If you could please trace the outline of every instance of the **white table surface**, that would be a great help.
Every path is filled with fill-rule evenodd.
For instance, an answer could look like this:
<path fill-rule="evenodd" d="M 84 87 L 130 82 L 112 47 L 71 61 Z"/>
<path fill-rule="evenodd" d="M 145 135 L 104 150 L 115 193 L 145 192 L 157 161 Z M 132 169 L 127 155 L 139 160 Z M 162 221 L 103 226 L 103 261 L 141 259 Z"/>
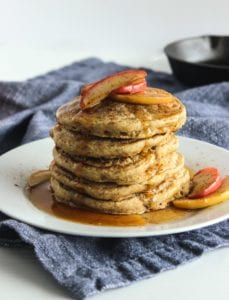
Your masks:
<path fill-rule="evenodd" d="M 198 0 L 187 1 L 175 0 L 169 6 L 168 1 L 142 0 L 132 5 L 133 1 L 127 0 L 110 1 L 106 0 L 84 1 L 74 0 L 62 1 L 58 0 L 22 1 L 11 0 L 7 1 L 0 0 L 0 80 L 23 80 L 69 63 L 75 60 L 91 56 L 99 56 L 106 60 L 110 60 L 135 66 L 147 66 L 162 70 L 168 70 L 168 66 L 165 60 L 157 60 L 162 54 L 162 48 L 166 43 L 184 36 L 194 35 L 211 32 L 224 34 L 228 33 L 229 23 L 228 13 L 229 9 L 229 2 L 225 0 L 218 1 Z M 228 274 L 229 266 L 229 247 L 209 253 L 194 261 L 170 271 L 158 275 L 153 278 L 135 283 L 128 287 L 109 291 L 91 298 L 98 300 L 132 299 L 183 300 L 203 299 L 214 300 L 228 300 L 229 296 Z M 23 300 L 30 299 L 71 299 L 70 295 L 54 281 L 50 274 L 45 271 L 35 258 L 31 250 L 25 249 L 10 249 L 0 248 L 0 299 L 6 300 L 11 299 Z"/>

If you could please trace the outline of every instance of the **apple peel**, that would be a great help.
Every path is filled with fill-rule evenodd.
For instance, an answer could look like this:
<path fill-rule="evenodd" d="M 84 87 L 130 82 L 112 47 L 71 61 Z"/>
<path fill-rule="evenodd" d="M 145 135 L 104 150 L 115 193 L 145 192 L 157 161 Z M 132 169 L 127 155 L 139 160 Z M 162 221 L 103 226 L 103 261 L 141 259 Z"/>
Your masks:
<path fill-rule="evenodd" d="M 138 82 L 125 86 L 119 88 L 113 91 L 112 93 L 119 94 L 134 94 L 140 92 L 142 92 L 146 90 L 147 84 L 146 80 L 144 80 L 139 82 Z"/>

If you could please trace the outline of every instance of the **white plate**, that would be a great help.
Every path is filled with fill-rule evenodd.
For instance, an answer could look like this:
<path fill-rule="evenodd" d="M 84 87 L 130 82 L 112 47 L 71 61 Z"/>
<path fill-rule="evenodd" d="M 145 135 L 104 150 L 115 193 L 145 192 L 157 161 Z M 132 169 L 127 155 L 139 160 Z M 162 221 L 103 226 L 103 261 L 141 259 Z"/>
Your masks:
<path fill-rule="evenodd" d="M 158 225 L 149 225 L 141 227 L 121 227 L 101 226 L 87 225 L 64 220 L 57 218 L 42 211 L 33 206 L 23 193 L 23 189 L 26 183 L 26 179 L 33 170 L 47 168 L 52 158 L 53 141 L 49 138 L 40 140 L 30 143 L 14 149 L 5 154 L 0 157 L 0 210 L 6 214 L 12 217 L 38 227 L 67 234 L 106 237 L 129 237 L 152 236 L 182 232 L 199 228 L 222 221 L 229 217 L 229 200 L 223 203 L 197 212 L 195 214 L 180 220 L 175 221 Z M 180 150 L 185 156 L 186 164 L 195 170 L 209 166 L 214 166 L 219 168 L 224 175 L 229 174 L 229 168 L 227 163 L 229 160 L 229 151 L 219 147 L 200 141 L 184 137 L 180 137 Z"/>

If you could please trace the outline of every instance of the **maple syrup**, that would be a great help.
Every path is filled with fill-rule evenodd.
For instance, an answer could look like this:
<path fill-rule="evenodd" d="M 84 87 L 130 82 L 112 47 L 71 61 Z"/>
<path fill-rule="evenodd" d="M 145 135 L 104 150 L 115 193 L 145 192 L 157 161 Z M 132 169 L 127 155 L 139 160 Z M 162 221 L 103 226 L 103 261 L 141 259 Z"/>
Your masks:
<path fill-rule="evenodd" d="M 174 221 L 189 216 L 192 212 L 171 207 L 161 210 L 149 212 L 141 215 L 114 215 L 102 213 L 95 211 L 69 206 L 65 204 L 57 202 L 54 198 L 50 190 L 49 181 L 45 181 L 37 185 L 26 189 L 26 193 L 28 197 L 35 207 L 49 214 L 59 218 L 74 222 L 94 225 L 103 226 L 143 226 L 149 224 L 159 224 Z"/>

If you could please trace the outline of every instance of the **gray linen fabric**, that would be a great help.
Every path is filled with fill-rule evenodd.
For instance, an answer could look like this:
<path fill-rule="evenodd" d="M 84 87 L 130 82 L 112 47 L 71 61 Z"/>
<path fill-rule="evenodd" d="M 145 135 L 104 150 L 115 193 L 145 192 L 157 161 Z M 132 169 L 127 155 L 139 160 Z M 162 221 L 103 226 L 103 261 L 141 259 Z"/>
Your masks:
<path fill-rule="evenodd" d="M 53 275 L 56 280 L 70 291 L 75 299 L 81 299 L 108 289 L 125 286 L 137 280 L 150 277 L 160 272 L 174 268 L 199 256 L 205 252 L 222 247 L 229 246 L 229 220 L 207 228 L 179 234 L 158 237 L 115 239 L 94 238 L 64 235 L 41 230 L 12 219 L 5 215 L 0 213 L 0 246 L 21 246 L 30 245 L 44 268 Z M 49 129 L 55 121 L 54 113 L 59 106 L 79 93 L 79 89 L 83 83 L 93 81 L 109 74 L 127 68 L 111 63 L 106 63 L 94 58 L 78 62 L 64 68 L 24 82 L 0 82 L 0 149 L 1 153 L 21 144 L 47 136 Z M 174 79 L 172 75 L 146 70 L 149 72 L 148 84 L 164 88 L 172 92 L 179 92 L 178 95 L 185 104 L 188 112 L 188 120 L 180 134 L 208 141 L 229 149 L 229 82 L 221 83 L 188 90 Z"/>

